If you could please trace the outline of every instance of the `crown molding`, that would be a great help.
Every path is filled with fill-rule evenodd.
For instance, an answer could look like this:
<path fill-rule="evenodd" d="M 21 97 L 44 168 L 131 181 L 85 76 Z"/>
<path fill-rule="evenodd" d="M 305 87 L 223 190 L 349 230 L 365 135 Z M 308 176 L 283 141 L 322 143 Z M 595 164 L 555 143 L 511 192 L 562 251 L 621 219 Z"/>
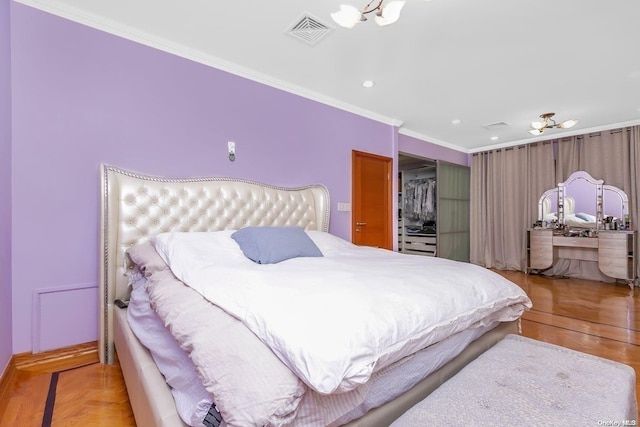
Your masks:
<path fill-rule="evenodd" d="M 540 136 L 534 138 L 530 138 L 499 144 L 475 148 L 469 151 L 470 154 L 524 145 L 537 142 L 555 140 L 578 135 L 582 135 L 632 126 L 640 125 L 640 119 L 629 121 L 616 123 L 599 126 L 583 129 L 578 129 L 570 131 L 553 133 L 552 135 Z"/>
<path fill-rule="evenodd" d="M 468 154 L 471 152 L 468 149 L 458 146 L 452 144 L 427 135 L 404 128 L 400 128 L 398 133 L 430 143 L 437 145 L 460 152 Z"/>

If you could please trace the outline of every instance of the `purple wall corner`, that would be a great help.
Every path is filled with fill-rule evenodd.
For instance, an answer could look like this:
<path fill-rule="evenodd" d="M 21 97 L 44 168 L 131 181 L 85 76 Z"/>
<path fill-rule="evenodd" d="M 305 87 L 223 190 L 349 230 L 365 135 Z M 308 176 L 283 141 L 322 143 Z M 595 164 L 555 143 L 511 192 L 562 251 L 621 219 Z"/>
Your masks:
<path fill-rule="evenodd" d="M 2 305 L 0 312 L 0 376 L 3 373 L 12 355 L 12 306 L 10 302 L 12 298 L 11 252 L 11 170 L 12 166 L 11 159 L 11 58 L 10 35 L 10 0 L 0 0 L 0 301 Z"/>

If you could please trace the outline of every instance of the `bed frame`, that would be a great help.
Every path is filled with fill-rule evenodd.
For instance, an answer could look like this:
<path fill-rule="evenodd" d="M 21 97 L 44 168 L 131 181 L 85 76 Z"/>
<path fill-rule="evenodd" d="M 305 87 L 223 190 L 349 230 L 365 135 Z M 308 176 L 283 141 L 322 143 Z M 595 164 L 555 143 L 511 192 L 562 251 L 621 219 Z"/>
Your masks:
<path fill-rule="evenodd" d="M 330 204 L 329 194 L 326 186 L 314 185 L 295 188 L 276 187 L 242 179 L 218 178 L 170 179 L 142 175 L 106 165 L 100 165 L 101 184 L 100 247 L 101 252 L 99 290 L 101 296 L 99 346 L 101 363 L 114 363 L 116 356 L 121 366 L 134 415 L 139 425 L 170 426 L 184 426 L 176 411 L 170 391 L 147 349 L 139 342 L 128 326 L 125 310 L 116 307 L 115 300 L 128 300 L 130 292 L 127 279 L 128 265 L 125 255 L 126 248 L 143 242 L 153 235 L 169 231 L 213 231 L 241 228 L 245 226 L 297 226 L 312 230 L 328 231 Z M 397 399 L 369 412 L 363 417 L 348 424 L 350 426 L 380 426 L 387 425 L 507 334 L 519 332 L 516 321 L 499 325 L 468 346 L 461 354 Z"/>

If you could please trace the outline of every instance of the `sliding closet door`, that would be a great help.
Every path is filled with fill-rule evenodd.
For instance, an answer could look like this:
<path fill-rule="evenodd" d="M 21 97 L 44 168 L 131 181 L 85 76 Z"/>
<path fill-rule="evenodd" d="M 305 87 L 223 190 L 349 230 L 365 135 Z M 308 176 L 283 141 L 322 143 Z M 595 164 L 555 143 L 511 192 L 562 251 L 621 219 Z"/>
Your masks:
<path fill-rule="evenodd" d="M 437 256 L 465 262 L 469 262 L 470 252 L 470 171 L 469 167 L 438 161 L 437 168 Z"/>

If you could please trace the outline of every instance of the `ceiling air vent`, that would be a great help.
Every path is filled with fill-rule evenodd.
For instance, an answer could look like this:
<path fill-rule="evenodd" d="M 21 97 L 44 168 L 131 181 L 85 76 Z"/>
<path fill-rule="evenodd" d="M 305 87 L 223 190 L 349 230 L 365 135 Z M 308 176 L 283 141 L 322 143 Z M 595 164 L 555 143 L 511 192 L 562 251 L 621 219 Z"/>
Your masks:
<path fill-rule="evenodd" d="M 331 28 L 314 17 L 310 16 L 309 14 L 305 14 L 301 18 L 297 20 L 295 24 L 287 30 L 288 34 L 310 45 L 315 45 L 331 31 Z"/>
<path fill-rule="evenodd" d="M 504 122 L 500 121 L 502 122 L 498 122 L 490 124 L 484 126 L 485 129 L 490 130 L 496 130 L 504 128 L 510 126 L 508 123 Z"/>

